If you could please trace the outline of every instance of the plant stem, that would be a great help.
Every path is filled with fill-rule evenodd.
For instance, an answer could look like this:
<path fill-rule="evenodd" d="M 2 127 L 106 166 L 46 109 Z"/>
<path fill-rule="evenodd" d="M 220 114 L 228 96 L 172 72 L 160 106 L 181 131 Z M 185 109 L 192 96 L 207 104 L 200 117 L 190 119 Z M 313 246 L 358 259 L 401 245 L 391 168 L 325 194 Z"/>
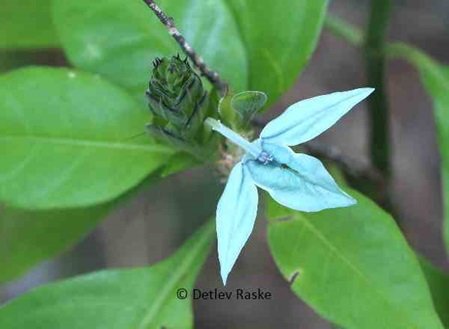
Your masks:
<path fill-rule="evenodd" d="M 388 58 L 398 58 L 407 61 L 411 64 L 418 68 L 423 65 L 437 65 L 435 61 L 427 54 L 421 50 L 403 42 L 395 42 L 387 45 L 385 49 L 385 53 Z"/>
<path fill-rule="evenodd" d="M 351 24 L 339 17 L 329 14 L 327 14 L 325 22 L 325 27 L 331 33 L 347 42 L 349 44 L 358 48 L 364 46 L 365 42 L 365 37 L 363 31 L 357 26 Z M 416 66 L 420 66 L 415 64 L 433 60 L 421 50 L 404 42 L 393 42 L 385 44 L 383 51 L 384 56 L 388 58 L 399 58 L 408 61 Z"/>
<path fill-rule="evenodd" d="M 355 166 L 351 163 L 345 166 L 346 161 L 337 160 L 340 165 L 353 181 L 353 186 L 369 195 L 385 208 L 391 211 L 392 207 L 389 190 L 390 162 L 390 143 L 388 109 L 385 82 L 385 71 L 386 57 L 401 52 L 402 56 L 405 50 L 396 45 L 386 45 L 386 36 L 390 11 L 390 0 L 372 0 L 370 17 L 366 35 L 357 27 L 352 25 L 337 17 L 331 15 L 327 17 L 325 25 L 330 32 L 343 39 L 355 47 L 363 47 L 364 51 L 368 82 L 370 87 L 376 87 L 376 92 L 368 99 L 371 131 L 370 138 L 371 163 L 375 167 L 370 170 L 363 166 Z M 361 167 L 356 172 L 365 174 L 361 176 L 352 174 L 354 168 Z M 335 159 L 335 154 L 331 155 Z M 365 176 L 369 180 L 363 179 Z"/>
<path fill-rule="evenodd" d="M 385 69 L 386 65 L 385 54 L 386 35 L 388 31 L 388 24 L 390 16 L 391 6 L 390 0 L 371 0 L 371 10 L 368 25 L 364 49 L 365 55 L 365 61 L 368 83 L 372 87 L 376 88 L 376 92 L 368 99 L 368 103 L 370 111 L 370 121 L 371 131 L 370 138 L 371 158 L 374 166 L 378 168 L 387 178 L 390 174 L 390 142 L 388 108 L 388 103 L 386 95 L 385 74 Z"/>
<path fill-rule="evenodd" d="M 339 17 L 329 14 L 327 14 L 325 22 L 325 28 L 327 28 L 329 32 L 342 39 L 351 45 L 358 48 L 364 46 L 365 42 L 365 37 L 363 31 L 357 26 L 351 24 Z M 383 55 L 388 58 L 399 58 L 408 61 L 418 67 L 417 63 L 433 60 L 421 50 L 404 42 L 394 42 L 385 44 L 383 50 Z"/>
<path fill-rule="evenodd" d="M 327 15 L 325 21 L 325 27 L 332 33 L 337 36 L 338 36 L 346 41 L 350 44 L 356 47 L 362 47 L 364 43 L 364 36 L 363 32 L 357 27 L 336 16 L 332 15 Z"/>
<path fill-rule="evenodd" d="M 162 24 L 168 29 L 169 33 L 175 40 L 184 52 L 193 63 L 198 70 L 214 85 L 215 85 L 222 95 L 226 94 L 228 87 L 227 83 L 222 80 L 217 72 L 213 71 L 207 66 L 202 57 L 198 55 L 192 46 L 188 43 L 184 37 L 176 27 L 173 18 L 167 16 L 159 6 L 152 0 L 143 0 L 148 6 L 155 14 Z"/>

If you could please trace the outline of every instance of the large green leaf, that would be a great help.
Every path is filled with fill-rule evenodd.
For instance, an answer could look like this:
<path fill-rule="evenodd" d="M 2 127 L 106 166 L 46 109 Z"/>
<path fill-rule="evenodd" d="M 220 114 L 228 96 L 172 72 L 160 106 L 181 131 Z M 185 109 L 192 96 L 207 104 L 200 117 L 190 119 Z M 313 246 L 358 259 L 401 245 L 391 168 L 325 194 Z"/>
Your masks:
<path fill-rule="evenodd" d="M 0 261 L 1 265 L 0 274 L 0 282 L 12 280 L 20 276 L 43 260 L 47 259 L 58 254 L 72 245 L 96 226 L 106 215 L 111 207 L 109 206 L 98 206 L 87 208 L 64 210 L 36 211 L 27 211 L 11 208 L 7 208 L 0 210 Z"/>
<path fill-rule="evenodd" d="M 22 275 L 42 261 L 54 257 L 72 246 L 87 234 L 117 206 L 125 202 L 150 185 L 160 176 L 158 172 L 148 178 L 138 186 L 119 198 L 105 204 L 90 207 L 58 210 L 43 210 L 31 211 L 9 208 L 0 209 L 0 282 L 12 280 Z"/>
<path fill-rule="evenodd" d="M 442 181 L 444 200 L 445 233 L 446 247 L 449 251 L 449 68 L 438 63 L 423 52 L 418 49 L 399 43 L 389 47 L 389 55 L 393 57 L 399 57 L 408 61 L 417 68 L 421 76 L 424 87 L 433 99 L 436 125 L 437 126 L 439 147 L 442 161 Z"/>
<path fill-rule="evenodd" d="M 2 0 L 0 3 L 0 48 L 6 49 L 11 48 L 15 49 L 20 48 L 42 48 L 57 47 L 59 44 L 57 36 L 52 23 L 51 14 L 51 4 L 52 0 Z"/>
<path fill-rule="evenodd" d="M 445 224 L 445 238 L 447 249 L 449 251 L 449 69 L 438 64 L 424 55 L 415 59 L 415 63 L 418 67 L 425 87 L 433 99 L 436 124 L 438 132 L 438 137 L 439 147 L 442 163 L 442 180 Z"/>
<path fill-rule="evenodd" d="M 83 69 L 100 73 L 131 91 L 135 95 L 142 99 L 150 77 L 150 63 L 157 56 L 171 56 L 181 51 L 164 27 L 142 0 L 129 0 L 125 2 L 120 0 L 54 0 L 54 21 L 66 52 L 72 63 Z M 210 66 L 217 70 L 239 90 L 246 88 L 248 77 L 247 63 L 244 46 L 231 13 L 222 0 L 209 1 L 197 0 L 182 0 L 172 1 L 166 0 L 157 2 L 168 14 L 176 19 L 176 23 L 187 39 L 205 59 Z"/>
<path fill-rule="evenodd" d="M 435 307 L 441 319 L 445 326 L 445 328 L 449 328 L 449 275 L 446 273 L 444 273 L 439 269 L 433 266 L 428 260 L 421 257 L 420 262 L 421 267 L 424 273 L 430 289 Z"/>
<path fill-rule="evenodd" d="M 446 247 L 446 251 L 449 251 L 449 158 L 444 159 L 444 166 L 442 172 L 442 182 L 443 192 L 444 212 L 444 236 Z"/>
<path fill-rule="evenodd" d="M 286 220 L 272 220 L 269 225 L 268 237 L 271 250 L 277 265 L 285 278 L 292 281 L 291 287 L 293 291 L 325 318 L 347 329 L 376 329 L 380 328 L 399 329 L 434 329 L 443 327 L 434 309 L 428 288 L 418 262 L 392 218 L 372 202 L 354 191 L 348 192 L 359 201 L 356 206 L 313 213 L 301 213 L 282 209 L 278 211 L 272 200 L 270 214 L 274 218 L 289 216 Z"/>
<path fill-rule="evenodd" d="M 115 271 L 105 271 L 79 277 L 39 288 L 10 302 L 0 309 L 0 328 L 17 329 L 82 329 L 86 328 L 105 329 L 151 329 L 170 328 L 183 329 L 192 328 L 193 320 L 191 302 L 190 298 L 183 300 L 176 297 L 178 288 L 186 288 L 190 294 L 197 275 L 207 254 L 214 236 L 214 226 L 212 220 L 201 229 L 179 250 L 171 257 L 149 268 Z"/>
<path fill-rule="evenodd" d="M 265 91 L 269 96 L 269 100 L 273 102 L 290 87 L 310 57 L 315 47 L 322 25 L 327 5 L 327 0 L 287 0 L 274 2 L 266 0 L 217 0 L 213 1 L 193 0 L 157 1 L 168 15 L 173 16 L 180 30 L 213 70 L 217 70 L 230 84 L 236 92 L 246 89 Z M 54 20 L 68 57 L 75 65 L 87 70 L 98 72 L 127 88 L 141 98 L 149 77 L 149 63 L 155 56 L 170 55 L 180 51 L 165 29 L 141 0 L 130 0 L 125 3 L 119 0 L 90 1 L 86 0 L 55 0 Z"/>
<path fill-rule="evenodd" d="M 147 111 L 136 103 L 134 99 L 120 89 L 96 76 L 85 73 L 74 72 L 66 69 L 32 68 L 15 71 L 0 77 L 0 164 L 0 201 L 8 205 L 26 209 L 31 208 L 39 209 L 87 206 L 110 200 L 123 193 L 139 183 L 147 175 L 163 165 L 173 152 L 166 147 L 156 144 L 146 136 L 136 139 L 129 138 L 141 132 L 148 118 Z"/>
<path fill-rule="evenodd" d="M 284 0 L 280 1 L 262 0 L 226 0 L 234 14 L 247 51 L 250 75 L 249 86 L 250 90 L 259 90 L 265 92 L 268 96 L 268 100 L 271 104 L 290 88 L 310 58 L 315 48 L 320 34 L 329 0 Z"/>

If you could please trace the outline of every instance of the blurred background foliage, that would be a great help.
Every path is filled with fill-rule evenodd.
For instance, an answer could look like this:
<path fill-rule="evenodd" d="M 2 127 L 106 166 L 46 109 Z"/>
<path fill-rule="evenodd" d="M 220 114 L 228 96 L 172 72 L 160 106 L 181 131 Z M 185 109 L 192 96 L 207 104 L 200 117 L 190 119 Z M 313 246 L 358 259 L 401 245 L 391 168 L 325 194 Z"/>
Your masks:
<path fill-rule="evenodd" d="M 221 188 L 211 170 L 199 168 L 178 174 L 139 189 L 138 197 L 126 201 L 74 248 L 55 259 L 45 262 L 21 278 L 0 288 L 0 301 L 5 302 L 39 285 L 58 279 L 107 267 L 121 267 L 144 266 L 166 258 L 176 250 L 214 210 Z M 388 60 L 388 78 L 387 91 L 389 96 L 392 139 L 392 198 L 395 205 L 396 217 L 407 239 L 415 250 L 440 267 L 447 269 L 448 265 L 442 232 L 443 200 L 440 192 L 441 168 L 432 102 L 420 81 L 419 73 L 402 59 Z M 195 328 L 270 328 L 274 327 L 320 329 L 332 328 L 330 324 L 321 318 L 292 293 L 276 268 L 266 244 L 266 222 L 258 220 L 255 231 L 237 265 L 230 287 L 263 287 L 273 294 L 274 302 L 260 301 L 195 301 Z M 291 90 L 264 115 L 268 119 L 276 116 L 292 102 L 334 90 L 345 90 L 366 84 L 363 59 L 359 50 L 324 29 L 316 51 L 306 69 Z M 21 17 L 21 12 L 16 5 L 20 2 L 2 1 L 0 7 L 2 17 L 18 16 L 17 20 L 36 22 L 35 28 L 22 31 L 14 29 L 17 34 L 8 33 L 8 25 L 3 23 L 0 32 L 0 68 L 2 72 L 28 65 L 67 66 L 68 62 L 60 48 L 51 25 L 51 19 L 43 1 L 37 3 L 34 15 Z M 449 40 L 449 3 L 445 0 L 395 0 L 393 10 L 389 39 L 405 41 L 422 49 L 441 63 L 448 64 Z M 367 110 L 359 109 L 352 112 L 334 128 L 318 139 L 324 143 L 337 146 L 346 156 L 369 162 Z M 330 12 L 358 26 L 366 25 L 369 4 L 367 0 L 340 0 L 331 2 Z M 209 256 L 199 278 L 198 287 L 205 288 L 220 286 L 216 256 L 215 250 Z M 59 234 L 56 225 L 48 228 L 57 243 Z M 85 227 L 80 222 L 80 230 L 90 231 L 92 222 Z M 435 289 L 440 292 L 446 289 L 444 281 Z M 149 71 L 142 71 L 142 79 L 149 77 Z M 32 45 L 36 50 L 25 50 L 23 46 Z M 7 254 L 8 250 L 0 250 L 0 256 Z M 49 22 L 44 28 L 41 22 Z M 23 48 L 14 50 L 6 48 Z"/>

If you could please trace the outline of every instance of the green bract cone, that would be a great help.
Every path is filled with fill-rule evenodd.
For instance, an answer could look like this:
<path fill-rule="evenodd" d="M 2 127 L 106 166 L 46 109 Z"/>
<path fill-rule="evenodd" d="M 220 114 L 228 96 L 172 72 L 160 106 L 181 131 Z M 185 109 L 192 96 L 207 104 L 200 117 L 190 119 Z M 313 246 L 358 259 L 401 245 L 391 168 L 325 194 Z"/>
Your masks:
<path fill-rule="evenodd" d="M 149 103 L 150 109 L 154 116 L 152 123 L 146 126 L 149 132 L 158 139 L 189 152 L 197 154 L 204 148 L 205 144 L 210 143 L 210 134 L 204 129 L 203 122 L 209 116 L 216 117 L 217 102 L 215 101 L 216 97 L 210 97 L 203 87 L 201 79 L 192 69 L 187 60 L 181 60 L 179 56 L 174 56 L 170 59 L 166 58 L 157 58 L 153 63 L 154 67 L 148 89 L 146 93 Z"/>

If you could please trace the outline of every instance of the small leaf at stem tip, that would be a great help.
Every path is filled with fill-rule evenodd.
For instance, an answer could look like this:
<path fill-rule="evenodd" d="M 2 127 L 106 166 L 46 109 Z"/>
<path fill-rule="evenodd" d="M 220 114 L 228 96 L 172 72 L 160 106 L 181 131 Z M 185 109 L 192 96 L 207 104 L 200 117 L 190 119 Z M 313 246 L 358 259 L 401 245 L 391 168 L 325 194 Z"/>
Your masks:
<path fill-rule="evenodd" d="M 247 91 L 236 94 L 232 97 L 231 104 L 232 108 L 238 113 L 242 120 L 244 124 L 248 123 L 257 112 L 261 110 L 267 101 L 267 96 L 265 93 L 258 91 Z"/>

